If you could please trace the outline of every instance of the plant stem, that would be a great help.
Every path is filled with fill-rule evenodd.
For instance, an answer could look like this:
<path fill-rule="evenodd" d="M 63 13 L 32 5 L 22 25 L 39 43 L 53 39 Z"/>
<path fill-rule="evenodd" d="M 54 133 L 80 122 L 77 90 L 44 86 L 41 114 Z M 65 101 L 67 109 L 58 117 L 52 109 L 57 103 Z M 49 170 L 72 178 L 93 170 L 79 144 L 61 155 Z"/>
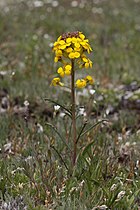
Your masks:
<path fill-rule="evenodd" d="M 71 96 L 72 112 L 72 131 L 73 147 L 72 161 L 72 165 L 74 166 L 76 161 L 77 150 L 77 146 L 76 142 L 77 138 L 76 133 L 76 111 L 75 96 L 75 78 L 74 65 L 74 61 L 72 58 L 71 62 L 72 66 L 71 75 Z"/>

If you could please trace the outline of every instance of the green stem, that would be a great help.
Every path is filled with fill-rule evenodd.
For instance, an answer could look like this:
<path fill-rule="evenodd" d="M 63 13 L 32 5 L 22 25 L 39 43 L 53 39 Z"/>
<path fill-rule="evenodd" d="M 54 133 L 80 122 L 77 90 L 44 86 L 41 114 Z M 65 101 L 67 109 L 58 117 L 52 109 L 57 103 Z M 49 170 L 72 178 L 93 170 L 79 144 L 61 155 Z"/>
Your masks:
<path fill-rule="evenodd" d="M 74 65 L 74 61 L 72 58 L 71 62 L 72 66 L 71 77 L 71 96 L 72 112 L 72 129 L 73 145 L 73 151 L 72 160 L 72 164 L 74 167 L 76 160 L 77 151 L 77 147 L 76 140 L 77 142 L 76 127 L 76 111 L 75 96 L 75 76 Z"/>
<path fill-rule="evenodd" d="M 82 127 L 78 136 L 76 140 L 76 144 L 77 144 L 80 138 L 82 133 L 88 122 L 86 121 Z"/>
<path fill-rule="evenodd" d="M 67 170 L 69 170 L 65 162 L 60 154 L 57 149 L 53 146 L 50 147 L 53 148 L 60 158 L 64 165 Z"/>

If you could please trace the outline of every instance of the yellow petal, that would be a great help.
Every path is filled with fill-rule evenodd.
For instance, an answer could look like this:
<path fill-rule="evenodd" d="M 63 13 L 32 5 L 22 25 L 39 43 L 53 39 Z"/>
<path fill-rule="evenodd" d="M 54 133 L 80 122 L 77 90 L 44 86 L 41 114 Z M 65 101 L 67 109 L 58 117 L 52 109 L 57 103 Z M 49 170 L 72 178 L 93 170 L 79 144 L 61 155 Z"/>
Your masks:
<path fill-rule="evenodd" d="M 58 78 L 54 78 L 51 83 L 51 85 L 55 86 L 59 85 L 60 79 L 61 78 L 56 77 Z"/>
<path fill-rule="evenodd" d="M 57 71 L 60 76 L 63 77 L 64 77 L 65 74 L 63 68 L 61 67 L 59 67 Z"/>
<path fill-rule="evenodd" d="M 81 59 L 85 62 L 88 62 L 88 59 L 85 57 L 84 57 Z"/>
<path fill-rule="evenodd" d="M 56 53 L 57 56 L 62 56 L 62 50 L 57 50 Z"/>
<path fill-rule="evenodd" d="M 72 68 L 72 66 L 68 64 L 68 65 L 65 66 L 65 70 L 71 70 Z"/>
<path fill-rule="evenodd" d="M 58 77 L 57 77 L 53 79 L 51 83 L 51 85 L 56 86 L 64 86 L 64 83 L 60 82 L 60 78 Z"/>
<path fill-rule="evenodd" d="M 70 59 L 74 59 L 75 58 L 75 54 L 76 53 L 73 52 L 69 53 L 69 57 Z"/>
<path fill-rule="evenodd" d="M 86 86 L 86 80 L 84 79 L 78 79 L 76 82 L 76 87 L 78 88 L 82 88 Z"/>
<path fill-rule="evenodd" d="M 77 38 L 73 37 L 72 39 L 72 43 L 76 43 L 77 42 Z"/>
<path fill-rule="evenodd" d="M 80 44 L 78 43 L 74 43 L 74 44 L 76 48 L 80 48 Z"/>
<path fill-rule="evenodd" d="M 85 39 L 85 37 L 82 33 L 78 36 L 83 40 Z"/>
<path fill-rule="evenodd" d="M 69 53 L 73 51 L 74 50 L 70 47 L 66 49 L 66 52 Z"/>
<path fill-rule="evenodd" d="M 58 62 L 59 58 L 58 60 L 58 57 L 55 57 L 54 60 L 54 62 Z"/>
<path fill-rule="evenodd" d="M 81 48 L 74 48 L 74 50 L 80 52 L 81 50 Z"/>
<path fill-rule="evenodd" d="M 94 79 L 89 75 L 87 76 L 86 76 L 85 80 L 90 84 L 92 85 L 94 83 Z"/>
<path fill-rule="evenodd" d="M 55 47 L 56 46 L 60 44 L 58 42 L 54 42 L 53 46 Z"/>
<path fill-rule="evenodd" d="M 59 36 L 57 40 L 58 43 L 61 39 L 62 37 L 63 36 Z"/>
<path fill-rule="evenodd" d="M 67 75 L 71 75 L 71 70 L 65 70 L 65 74 Z"/>
<path fill-rule="evenodd" d="M 61 45 L 62 45 L 66 44 L 64 40 L 60 40 L 58 43 Z"/>
<path fill-rule="evenodd" d="M 85 68 L 89 68 L 89 63 L 87 61 L 85 64 Z"/>
<path fill-rule="evenodd" d="M 67 46 L 65 43 L 64 45 L 60 45 L 59 48 L 59 49 L 64 50 Z"/>
<path fill-rule="evenodd" d="M 71 43 L 72 42 L 72 38 L 67 38 L 66 41 L 67 43 Z"/>
<path fill-rule="evenodd" d="M 80 57 L 80 53 L 78 52 L 73 53 L 75 54 L 75 56 L 74 54 L 75 58 L 79 58 Z"/>
<path fill-rule="evenodd" d="M 72 66 L 68 64 L 68 65 L 65 66 L 65 73 L 66 75 L 70 75 L 71 73 Z"/>

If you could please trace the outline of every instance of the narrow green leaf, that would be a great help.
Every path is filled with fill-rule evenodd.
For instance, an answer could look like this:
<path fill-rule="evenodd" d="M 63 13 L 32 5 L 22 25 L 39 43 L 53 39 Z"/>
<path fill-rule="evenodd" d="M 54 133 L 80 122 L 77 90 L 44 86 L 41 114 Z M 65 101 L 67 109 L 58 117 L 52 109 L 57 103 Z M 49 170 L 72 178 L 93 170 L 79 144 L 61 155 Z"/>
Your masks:
<path fill-rule="evenodd" d="M 103 122 L 107 121 L 109 121 L 105 119 L 100 121 L 99 121 L 93 125 L 89 127 L 86 131 L 81 134 L 80 137 L 84 136 L 85 134 L 98 125 Z"/>
<path fill-rule="evenodd" d="M 46 125 L 50 126 L 58 135 L 62 141 L 70 151 L 71 153 L 71 148 L 69 146 L 66 142 L 66 141 L 61 135 L 55 126 L 49 123 L 46 123 Z"/>
<path fill-rule="evenodd" d="M 81 129 L 79 134 L 76 140 L 76 144 L 77 144 L 79 139 L 80 139 L 81 135 L 87 124 L 87 122 L 85 122 Z"/>
<path fill-rule="evenodd" d="M 69 170 L 67 165 L 63 159 L 61 155 L 58 151 L 54 146 L 51 146 L 51 148 L 55 150 L 55 151 L 58 155 L 63 163 L 66 169 Z"/>
<path fill-rule="evenodd" d="M 92 146 L 95 141 L 90 142 L 87 146 L 86 146 L 82 152 L 82 156 L 84 156 L 90 147 Z"/>
<path fill-rule="evenodd" d="M 58 102 L 50 99 L 48 98 L 43 99 L 46 101 L 48 101 L 57 105 L 58 105 L 67 112 L 68 116 L 72 117 L 71 116 L 71 111 L 64 106 Z"/>

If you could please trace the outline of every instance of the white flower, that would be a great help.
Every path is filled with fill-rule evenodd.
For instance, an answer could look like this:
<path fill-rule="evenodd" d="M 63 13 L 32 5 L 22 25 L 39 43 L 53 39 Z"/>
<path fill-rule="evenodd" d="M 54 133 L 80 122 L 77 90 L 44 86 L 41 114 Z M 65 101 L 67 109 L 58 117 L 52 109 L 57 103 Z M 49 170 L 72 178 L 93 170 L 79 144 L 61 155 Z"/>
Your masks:
<path fill-rule="evenodd" d="M 89 92 L 92 96 L 96 91 L 94 89 L 90 89 Z"/>
<path fill-rule="evenodd" d="M 43 6 L 43 2 L 41 1 L 36 0 L 35 2 L 34 0 L 34 7 L 42 7 Z"/>
<path fill-rule="evenodd" d="M 98 209 L 103 210 L 107 209 L 109 208 L 105 205 L 103 205 L 98 207 L 100 208 Z"/>
<path fill-rule="evenodd" d="M 24 102 L 24 106 L 27 107 L 29 106 L 29 103 L 26 99 Z"/>
<path fill-rule="evenodd" d="M 49 43 L 49 47 L 52 48 L 53 47 L 53 43 Z"/>
<path fill-rule="evenodd" d="M 19 189 L 23 189 L 23 183 L 19 183 L 18 186 Z"/>
<path fill-rule="evenodd" d="M 8 204 L 5 202 L 4 201 L 3 207 L 6 208 L 8 207 Z"/>
<path fill-rule="evenodd" d="M 43 131 L 43 126 L 41 124 L 37 123 L 37 132 L 39 133 L 43 133 L 44 129 Z"/>
<path fill-rule="evenodd" d="M 84 107 L 80 107 L 79 110 L 79 115 L 87 116 L 86 115 L 85 108 Z"/>
<path fill-rule="evenodd" d="M 52 4 L 53 7 L 57 7 L 59 4 L 59 2 L 57 1 L 53 1 Z"/>
<path fill-rule="evenodd" d="M 66 114 L 63 112 L 62 112 L 58 115 L 62 118 L 64 118 Z"/>
<path fill-rule="evenodd" d="M 110 191 L 114 191 L 116 189 L 117 185 L 115 184 L 113 184 L 110 189 Z"/>
<path fill-rule="evenodd" d="M 9 151 L 10 152 L 11 151 L 12 143 L 10 142 L 6 144 L 2 147 L 4 147 L 4 151 L 6 152 Z"/>
<path fill-rule="evenodd" d="M 71 4 L 72 7 L 77 7 L 78 5 L 78 1 L 72 1 Z"/>
<path fill-rule="evenodd" d="M 54 110 L 57 111 L 61 108 L 60 107 L 59 105 L 54 105 Z"/>
<path fill-rule="evenodd" d="M 79 185 L 79 187 L 83 187 L 83 186 L 85 182 L 86 181 L 82 180 Z"/>
<path fill-rule="evenodd" d="M 121 191 L 118 195 L 116 201 L 117 201 L 121 200 L 124 196 L 125 195 L 125 191 Z"/>

